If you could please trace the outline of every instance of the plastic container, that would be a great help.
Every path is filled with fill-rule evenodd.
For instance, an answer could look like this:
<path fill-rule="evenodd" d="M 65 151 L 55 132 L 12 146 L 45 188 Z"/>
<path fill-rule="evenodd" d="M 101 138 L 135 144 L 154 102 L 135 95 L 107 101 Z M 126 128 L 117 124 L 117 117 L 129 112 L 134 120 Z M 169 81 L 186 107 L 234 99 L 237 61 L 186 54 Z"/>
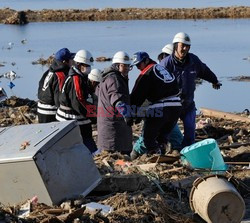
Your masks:
<path fill-rule="evenodd" d="M 196 143 L 195 143 L 190 146 L 184 147 L 180 152 L 183 163 L 188 163 L 194 168 L 199 168 L 210 169 L 214 171 L 225 171 L 227 170 L 227 166 L 224 161 L 217 143 L 216 140 L 212 139 L 213 138 L 209 138 Z"/>
<path fill-rule="evenodd" d="M 217 223 L 215 222 L 224 223 L 240 223 L 245 213 L 245 204 L 243 199 L 234 186 L 233 182 L 229 181 L 225 176 L 221 175 L 211 175 L 203 178 L 199 178 L 194 181 L 193 186 L 190 193 L 190 201 L 189 199 L 191 209 L 206 221 L 209 223 Z"/>

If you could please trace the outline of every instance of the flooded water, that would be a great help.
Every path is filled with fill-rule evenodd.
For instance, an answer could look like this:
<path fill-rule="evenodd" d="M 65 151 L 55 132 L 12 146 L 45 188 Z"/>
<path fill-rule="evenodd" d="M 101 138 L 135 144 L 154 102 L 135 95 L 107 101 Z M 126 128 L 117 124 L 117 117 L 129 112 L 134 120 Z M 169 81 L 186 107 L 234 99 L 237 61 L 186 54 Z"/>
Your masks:
<path fill-rule="evenodd" d="M 216 7 L 239 6 L 250 6 L 249 0 L 188 0 L 90 0 L 31 0 L 0 0 L 0 8 L 7 7 L 18 10 L 23 10 L 30 9 L 34 10 L 47 9 L 64 9 L 71 8 L 78 9 L 101 8 L 105 8 L 109 7 L 116 8 L 126 7 L 153 8 L 192 8 L 196 7 L 200 8 L 205 7 Z"/>
<path fill-rule="evenodd" d="M 114 53 L 120 50 L 127 51 L 131 56 L 134 52 L 142 50 L 147 51 L 152 58 L 156 60 L 158 54 L 163 46 L 172 41 L 173 36 L 178 32 L 182 31 L 186 32 L 190 35 L 192 43 L 191 50 L 195 54 L 214 71 L 223 85 L 220 91 L 214 90 L 210 84 L 205 82 L 197 88 L 195 96 L 197 108 L 205 107 L 227 111 L 240 112 L 249 107 L 250 95 L 250 82 L 233 82 L 228 80 L 229 77 L 243 75 L 250 75 L 250 28 L 250 19 L 221 19 L 217 20 L 168 20 L 146 21 L 120 21 L 98 22 L 33 23 L 24 26 L 6 25 L 0 25 L 0 31 L 1 35 L 0 42 L 0 63 L 6 65 L 0 68 L 0 75 L 11 70 L 15 71 L 20 78 L 14 80 L 15 87 L 10 89 L 8 85 L 10 80 L 3 78 L 0 79 L 0 86 L 4 88 L 7 92 L 8 96 L 14 95 L 21 97 L 33 99 L 37 100 L 38 81 L 47 68 L 40 65 L 32 65 L 32 61 L 35 61 L 42 57 L 46 59 L 60 48 L 67 47 L 72 51 L 77 51 L 80 49 L 87 49 L 93 54 L 94 58 L 101 56 L 112 57 Z M 132 89 L 136 78 L 139 72 L 137 69 L 133 69 L 130 74 L 130 89 Z M 95 62 L 94 67 L 101 69 L 110 65 L 110 62 L 101 63 Z M 26 39 L 25 44 L 20 42 Z"/>

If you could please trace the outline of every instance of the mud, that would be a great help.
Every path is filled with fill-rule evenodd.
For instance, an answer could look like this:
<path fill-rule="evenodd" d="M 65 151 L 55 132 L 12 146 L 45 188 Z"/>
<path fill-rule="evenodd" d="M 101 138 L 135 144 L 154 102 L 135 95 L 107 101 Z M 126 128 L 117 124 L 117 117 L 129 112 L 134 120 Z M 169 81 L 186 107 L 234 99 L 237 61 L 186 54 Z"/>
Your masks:
<path fill-rule="evenodd" d="M 26 24 L 30 22 L 65 22 L 72 21 L 102 21 L 125 20 L 139 20 L 180 19 L 205 19 L 234 18 L 250 18 L 250 7 L 239 6 L 241 7 L 222 7 L 214 8 L 216 7 L 200 8 L 160 8 L 162 9 L 155 8 L 123 8 L 115 9 L 111 8 L 83 10 L 77 9 L 55 10 L 44 9 L 42 10 L 32 10 L 18 11 L 8 8 L 0 9 L 0 23 L 9 24 Z"/>

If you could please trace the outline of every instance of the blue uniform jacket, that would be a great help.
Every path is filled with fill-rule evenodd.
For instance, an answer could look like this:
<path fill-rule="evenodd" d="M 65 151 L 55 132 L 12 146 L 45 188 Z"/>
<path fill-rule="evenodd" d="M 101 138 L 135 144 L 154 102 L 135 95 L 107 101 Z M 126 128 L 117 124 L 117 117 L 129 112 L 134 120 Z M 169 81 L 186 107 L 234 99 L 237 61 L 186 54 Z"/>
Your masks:
<path fill-rule="evenodd" d="M 186 112 L 195 108 L 194 96 L 195 86 L 196 88 L 195 79 L 200 78 L 205 80 L 211 83 L 216 84 L 218 81 L 216 75 L 209 69 L 207 65 L 202 62 L 197 56 L 191 53 L 188 53 L 184 62 L 181 62 L 176 59 L 173 55 L 173 54 L 163 59 L 160 63 L 162 66 L 166 67 L 168 71 L 173 73 L 176 77 L 180 88 L 182 92 L 182 96 L 181 94 L 183 108 Z"/>

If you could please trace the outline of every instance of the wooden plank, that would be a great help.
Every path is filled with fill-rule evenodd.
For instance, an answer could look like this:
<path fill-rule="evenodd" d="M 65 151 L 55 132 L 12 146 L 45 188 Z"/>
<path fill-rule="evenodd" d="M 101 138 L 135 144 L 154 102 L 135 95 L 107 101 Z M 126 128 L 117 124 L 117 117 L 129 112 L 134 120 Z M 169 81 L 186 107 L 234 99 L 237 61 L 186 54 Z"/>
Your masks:
<path fill-rule="evenodd" d="M 136 167 L 138 167 L 143 170 L 146 171 L 150 170 L 151 169 L 156 167 L 157 163 L 149 163 L 151 164 L 146 164 L 136 165 Z"/>
<path fill-rule="evenodd" d="M 170 155 L 156 155 L 152 157 L 151 156 L 148 160 L 147 158 L 147 162 L 156 163 L 169 163 L 171 164 L 180 159 L 180 156 Z"/>
<path fill-rule="evenodd" d="M 174 172 L 178 172 L 184 169 L 183 167 L 177 167 L 175 168 L 169 169 L 161 171 L 160 174 L 169 173 Z"/>
<path fill-rule="evenodd" d="M 224 149 L 237 148 L 243 146 L 249 146 L 250 144 L 250 143 L 234 143 L 229 145 L 223 146 L 219 146 L 220 149 Z"/>
<path fill-rule="evenodd" d="M 217 118 L 221 118 L 229 120 L 244 122 L 246 122 L 250 123 L 250 118 L 240 116 L 240 115 L 235 114 L 227 112 L 205 108 L 200 108 L 200 110 L 203 115 Z"/>
<path fill-rule="evenodd" d="M 225 162 L 226 164 L 233 165 L 250 165 L 250 162 L 246 162 L 240 161 L 233 162 L 229 161 L 230 162 Z"/>

